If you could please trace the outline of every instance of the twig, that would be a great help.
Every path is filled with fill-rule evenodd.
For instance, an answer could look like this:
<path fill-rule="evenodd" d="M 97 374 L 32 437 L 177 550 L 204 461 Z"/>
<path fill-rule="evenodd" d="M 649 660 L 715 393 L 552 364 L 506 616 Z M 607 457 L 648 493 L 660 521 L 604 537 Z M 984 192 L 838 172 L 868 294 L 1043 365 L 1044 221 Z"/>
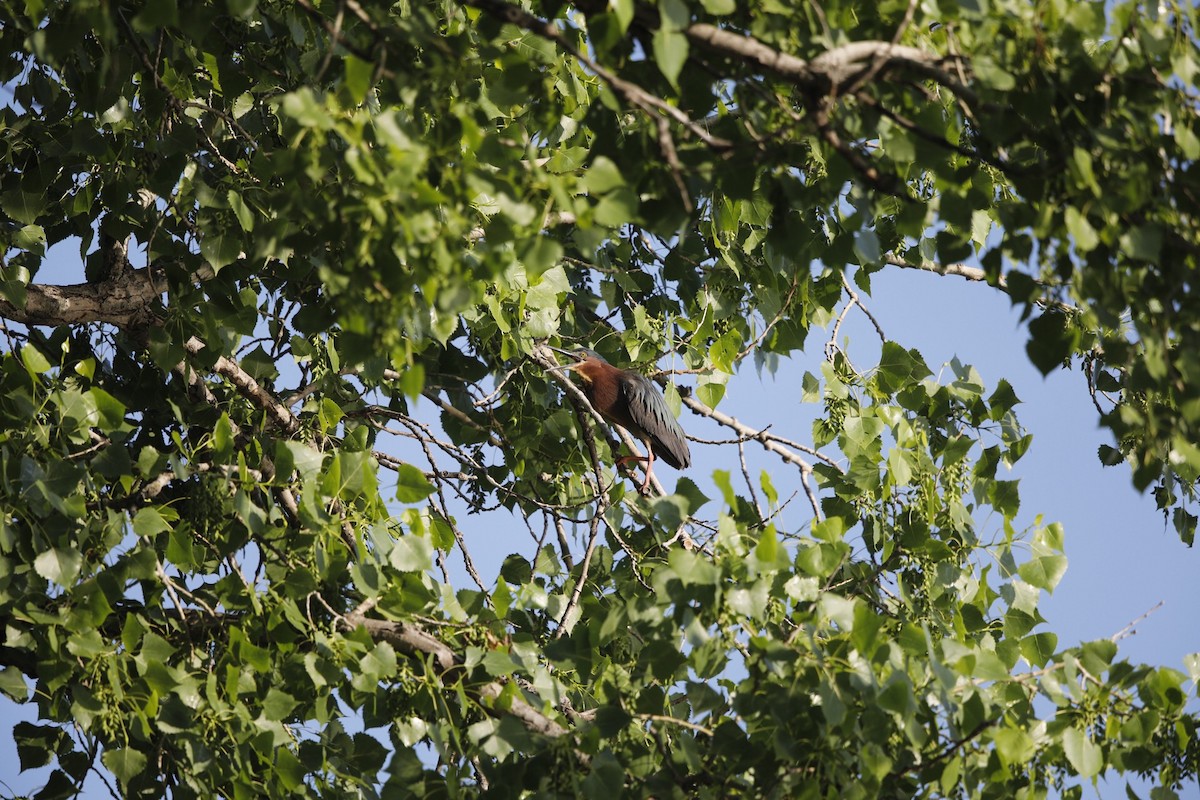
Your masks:
<path fill-rule="evenodd" d="M 521 370 L 519 365 L 509 369 L 497 384 L 492 392 L 485 396 L 472 402 L 473 407 L 480 408 L 486 406 L 491 405 L 500 394 L 511 378 Z"/>
<path fill-rule="evenodd" d="M 850 284 L 844 272 L 841 276 L 843 284 L 852 302 L 860 308 L 870 321 L 874 327 L 881 341 L 887 343 L 887 338 L 879 322 L 862 301 L 857 293 Z"/>
<path fill-rule="evenodd" d="M 752 440 L 761 442 L 766 449 L 777 454 L 786 461 L 802 468 L 811 470 L 811 465 L 790 450 L 803 452 L 826 463 L 840 471 L 836 461 L 812 448 L 768 432 L 770 426 L 757 430 L 717 410 L 708 408 L 690 395 L 682 395 L 681 400 L 688 408 L 699 415 L 713 420 L 721 425 L 732 429 L 747 441 Z"/>
<path fill-rule="evenodd" d="M 427 389 L 422 391 L 422 396 L 434 403 L 444 412 L 472 429 L 485 433 L 489 444 L 499 449 L 503 449 L 503 444 L 494 432 L 472 419 L 464 412 L 441 398 L 433 390 Z"/>
<path fill-rule="evenodd" d="M 757 493 L 750 475 L 748 466 L 745 455 L 745 444 L 746 439 L 739 438 L 737 445 L 741 470 L 757 514 L 760 524 L 764 519 L 764 514 Z"/>
<path fill-rule="evenodd" d="M 604 522 L 610 534 L 614 538 L 629 557 L 631 565 L 631 572 L 634 577 L 641 586 L 648 591 L 653 591 L 648 582 L 641 576 L 640 569 L 640 561 L 630 546 L 622 537 L 615 526 L 611 525 L 606 518 Z"/>
<path fill-rule="evenodd" d="M 791 303 L 799 284 L 799 274 L 798 270 L 794 275 L 786 297 L 775 315 L 765 326 L 758 336 L 736 356 L 735 361 L 739 361 L 760 345 L 767 335 L 783 318 Z"/>
<path fill-rule="evenodd" d="M 556 639 L 573 630 L 576 620 L 570 617 L 577 608 L 587 580 L 591 562 L 599 536 L 602 501 L 600 501 L 590 523 L 589 537 L 587 546 L 581 566 L 579 577 L 566 607 L 557 622 L 558 626 L 552 638 Z"/>
<path fill-rule="evenodd" d="M 375 62 L 372 54 L 342 36 L 340 30 L 335 29 L 328 19 L 317 10 L 309 0 L 296 0 L 296 5 L 317 22 L 330 35 L 332 39 L 358 58 L 366 62 Z M 395 76 L 393 71 L 383 67 L 381 58 L 377 67 L 378 77 L 386 77 L 391 78 Z M 358 14 L 363 10 L 356 3 L 349 7 Z M 377 30 L 371 22 L 368 26 L 374 34 L 378 34 Z"/>
<path fill-rule="evenodd" d="M 707 736 L 712 737 L 715 735 L 712 730 L 702 725 L 678 718 L 667 715 L 644 713 L 637 715 L 637 718 L 649 722 L 655 722 L 668 723 L 689 729 Z"/>
<path fill-rule="evenodd" d="M 1122 629 L 1110 637 L 1110 641 L 1117 642 L 1122 639 L 1136 634 L 1136 628 L 1137 624 L 1146 619 L 1158 610 L 1164 606 L 1164 601 L 1160 601 L 1147 611 L 1132 621 Z"/>

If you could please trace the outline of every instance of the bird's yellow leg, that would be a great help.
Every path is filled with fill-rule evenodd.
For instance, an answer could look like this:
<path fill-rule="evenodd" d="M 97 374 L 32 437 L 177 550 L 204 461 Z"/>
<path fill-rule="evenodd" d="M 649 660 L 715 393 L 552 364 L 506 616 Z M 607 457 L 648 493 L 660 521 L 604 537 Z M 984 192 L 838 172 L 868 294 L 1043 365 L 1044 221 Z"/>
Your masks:
<path fill-rule="evenodd" d="M 639 491 L 642 495 L 647 493 L 652 472 L 652 464 L 654 460 L 653 451 L 654 450 L 647 448 L 648 456 L 629 455 L 617 458 L 615 463 L 618 467 L 623 466 L 629 462 L 642 462 L 645 466 L 645 475 L 639 487 Z"/>

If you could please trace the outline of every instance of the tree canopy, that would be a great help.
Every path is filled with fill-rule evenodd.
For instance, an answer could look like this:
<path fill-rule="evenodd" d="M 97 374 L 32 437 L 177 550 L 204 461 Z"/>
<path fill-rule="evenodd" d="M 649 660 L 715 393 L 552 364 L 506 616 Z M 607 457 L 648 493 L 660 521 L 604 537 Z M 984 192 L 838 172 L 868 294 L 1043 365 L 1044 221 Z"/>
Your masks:
<path fill-rule="evenodd" d="M 873 274 L 922 269 L 1008 295 L 1027 315 L 1027 355 L 1041 371 L 1075 368 L 1112 440 L 1098 458 L 1130 469 L 1190 546 L 1200 465 L 1199 12 L 1184 2 L 754 0 L 365 2 L 361 0 L 33 0 L 3 4 L 0 181 L 0 385 L 0 690 L 38 715 L 13 729 L 23 768 L 52 767 L 41 797 L 70 797 L 97 780 L 128 796 L 997 797 L 1075 796 L 1102 775 L 1143 776 L 1168 798 L 1200 771 L 1199 655 L 1178 668 L 1127 663 L 1113 640 L 1061 644 L 1037 610 L 1067 568 L 1060 525 L 1018 529 L 1019 484 L 1002 476 L 1030 446 L 1013 389 L 960 364 L 939 380 L 919 352 L 882 336 L 869 365 L 838 343 L 843 319 L 866 310 Z M 656 377 L 674 414 L 730 467 L 637 493 L 640 474 L 617 463 L 626 447 L 560 372 L 548 344 L 586 347 Z M 780 405 L 778 425 L 754 429 L 721 410 L 726 387 L 750 371 L 804 371 L 802 396 Z M 471 547 L 515 517 L 530 533 L 501 564 L 476 566 Z M 79 246 L 74 278 L 46 280 L 47 251 Z M 755 447 L 778 457 L 776 472 L 750 475 L 743 452 Z M 801 403 L 817 417 L 808 430 L 791 423 Z"/>

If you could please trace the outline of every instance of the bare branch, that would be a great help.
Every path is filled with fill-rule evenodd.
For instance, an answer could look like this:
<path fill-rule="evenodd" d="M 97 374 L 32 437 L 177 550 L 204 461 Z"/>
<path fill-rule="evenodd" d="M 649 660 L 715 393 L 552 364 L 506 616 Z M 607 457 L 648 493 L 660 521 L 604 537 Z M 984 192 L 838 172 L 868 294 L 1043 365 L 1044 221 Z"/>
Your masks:
<path fill-rule="evenodd" d="M 1124 638 L 1136 634 L 1136 626 L 1164 606 L 1164 601 L 1160 601 L 1137 618 L 1132 621 L 1122 629 L 1110 637 L 1110 640 L 1115 643 Z"/>
<path fill-rule="evenodd" d="M 971 267 L 961 263 L 942 265 L 926 262 L 919 264 L 912 263 L 894 255 L 886 255 L 883 260 L 890 265 L 905 268 L 926 271 L 944 275 L 954 275 L 962 277 L 969 281 L 986 282 L 988 278 L 986 272 L 979 268 Z M 1003 275 L 999 275 L 996 286 L 1007 291 L 1007 283 Z"/>
<path fill-rule="evenodd" d="M 886 343 L 887 338 L 880 324 L 876 318 L 862 301 L 861 298 L 851 285 L 843 272 L 841 277 L 843 285 L 850 299 L 850 304 L 854 305 L 861 309 L 875 329 L 880 340 Z"/>
<path fill-rule="evenodd" d="M 821 518 L 818 500 L 809 483 L 808 479 L 813 471 L 812 465 L 793 450 L 801 450 L 837 468 L 836 462 L 812 449 L 767 433 L 766 430 L 756 430 L 721 412 L 709 408 L 690 395 L 684 395 L 682 399 L 683 404 L 693 411 L 735 431 L 740 439 L 745 441 L 752 440 L 759 441 L 765 449 L 776 454 L 786 462 L 797 466 L 800 470 L 805 491 L 817 518 Z"/>
<path fill-rule="evenodd" d="M 431 389 L 422 390 L 422 396 L 432 402 L 448 415 L 453 417 L 468 427 L 486 434 L 489 444 L 499 449 L 503 449 L 503 444 L 494 432 L 472 419 L 464 412 L 439 396 Z"/>
<path fill-rule="evenodd" d="M 555 639 L 572 630 L 576 621 L 571 615 L 577 608 L 587 580 L 591 562 L 599 536 L 600 526 L 608 507 L 608 495 L 602 486 L 601 468 L 598 454 L 590 426 L 583 419 L 584 434 L 597 484 L 597 503 L 589 527 L 589 537 L 579 577 L 566 607 L 558 620 L 559 626 L 554 635 Z"/>

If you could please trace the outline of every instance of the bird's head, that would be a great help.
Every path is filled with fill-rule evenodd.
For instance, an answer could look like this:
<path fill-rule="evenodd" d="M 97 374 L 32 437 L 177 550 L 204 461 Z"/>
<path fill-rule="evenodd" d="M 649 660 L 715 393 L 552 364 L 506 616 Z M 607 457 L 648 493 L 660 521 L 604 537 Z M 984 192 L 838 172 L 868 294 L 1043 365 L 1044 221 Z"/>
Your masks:
<path fill-rule="evenodd" d="M 574 368 L 588 361 L 596 361 L 607 364 L 607 360 L 595 351 L 589 348 L 577 348 L 569 350 L 557 347 L 547 345 L 550 349 L 571 359 L 571 361 L 564 368 L 569 369 Z"/>
<path fill-rule="evenodd" d="M 608 370 L 616 370 L 604 358 L 595 351 L 588 348 L 578 348 L 570 350 L 547 345 L 552 350 L 571 359 L 568 363 L 552 367 L 550 371 L 577 371 L 584 380 L 590 383 L 596 374 Z"/>

